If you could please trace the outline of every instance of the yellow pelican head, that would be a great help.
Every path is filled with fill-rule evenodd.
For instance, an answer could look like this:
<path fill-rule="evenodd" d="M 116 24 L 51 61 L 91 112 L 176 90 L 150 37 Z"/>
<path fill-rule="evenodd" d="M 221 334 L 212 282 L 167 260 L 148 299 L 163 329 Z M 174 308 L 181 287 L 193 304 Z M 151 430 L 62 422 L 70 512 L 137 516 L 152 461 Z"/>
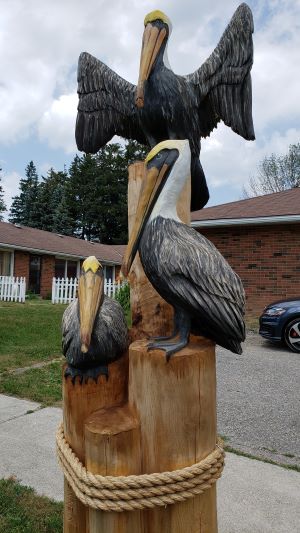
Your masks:
<path fill-rule="evenodd" d="M 81 350 L 83 353 L 87 353 L 90 345 L 93 328 L 97 313 L 103 301 L 104 295 L 104 283 L 102 266 L 95 256 L 90 256 L 83 262 L 81 275 L 79 281 L 78 292 L 80 323 L 80 332 Z"/>

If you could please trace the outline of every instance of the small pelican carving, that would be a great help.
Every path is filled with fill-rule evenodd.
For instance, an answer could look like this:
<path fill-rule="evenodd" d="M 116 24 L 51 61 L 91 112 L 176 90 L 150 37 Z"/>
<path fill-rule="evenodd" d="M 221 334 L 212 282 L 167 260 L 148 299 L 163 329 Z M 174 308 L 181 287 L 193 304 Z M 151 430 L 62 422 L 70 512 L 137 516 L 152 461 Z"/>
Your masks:
<path fill-rule="evenodd" d="M 79 279 L 78 298 L 71 303 L 64 312 L 62 323 L 62 341 L 63 351 L 68 363 L 64 377 L 71 376 L 74 384 L 77 375 L 81 383 L 89 378 L 97 379 L 100 374 L 108 375 L 108 364 L 118 359 L 126 351 L 128 344 L 128 331 L 123 311 L 120 304 L 104 295 L 104 283 L 102 266 L 95 256 L 90 256 L 82 264 L 82 274 Z"/>
<path fill-rule="evenodd" d="M 186 225 L 179 219 L 176 208 L 178 198 L 189 176 L 190 160 L 191 155 L 188 140 L 170 140 L 159 143 L 146 157 L 146 177 L 139 201 L 135 222 L 130 238 L 122 267 L 123 273 L 127 275 L 138 250 L 146 276 L 157 291 L 174 309 L 174 328 L 172 337 L 154 339 L 149 345 L 149 349 L 161 349 L 165 351 L 167 358 L 187 345 L 191 331 L 196 334 L 204 336 L 235 353 L 241 353 L 241 343 L 245 338 L 245 327 L 243 318 L 245 301 L 244 290 L 240 279 L 214 245 L 207 239 L 191 227 Z"/>

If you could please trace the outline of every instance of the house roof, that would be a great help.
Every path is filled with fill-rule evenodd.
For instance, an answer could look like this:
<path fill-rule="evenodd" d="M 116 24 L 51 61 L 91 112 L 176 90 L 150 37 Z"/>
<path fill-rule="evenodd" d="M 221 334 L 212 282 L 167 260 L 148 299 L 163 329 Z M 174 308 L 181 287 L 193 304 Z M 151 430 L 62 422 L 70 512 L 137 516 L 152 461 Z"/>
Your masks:
<path fill-rule="evenodd" d="M 75 238 L 33 228 L 4 222 L 0 222 L 0 245 L 11 248 L 25 250 L 53 255 L 60 255 L 75 258 L 84 258 L 94 254 L 100 261 L 115 264 L 121 264 L 125 247 L 125 245 L 107 245 L 98 243 L 94 243 Z"/>
<path fill-rule="evenodd" d="M 192 226 L 204 225 L 210 221 L 224 221 L 224 225 L 230 221 L 236 221 L 236 223 L 255 223 L 259 221 L 269 223 L 275 222 L 300 221 L 300 188 L 289 189 L 284 191 L 232 202 L 202 209 L 191 214 Z"/>

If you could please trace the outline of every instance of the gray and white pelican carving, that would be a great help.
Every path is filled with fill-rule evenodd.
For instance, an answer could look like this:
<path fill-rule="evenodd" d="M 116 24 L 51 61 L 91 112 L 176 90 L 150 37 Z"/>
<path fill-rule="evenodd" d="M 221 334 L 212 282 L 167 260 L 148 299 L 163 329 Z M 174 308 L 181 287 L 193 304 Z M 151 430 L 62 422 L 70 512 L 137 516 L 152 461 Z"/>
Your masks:
<path fill-rule="evenodd" d="M 192 184 L 191 207 L 192 211 L 202 208 L 207 203 L 209 195 L 205 177 L 199 158 L 201 145 L 200 138 L 208 136 L 221 120 L 235 132 L 248 140 L 255 139 L 252 118 L 251 77 L 250 73 L 253 61 L 253 20 L 250 8 L 244 3 L 238 7 L 215 49 L 206 61 L 194 73 L 184 76 L 176 75 L 169 66 L 166 50 L 171 28 L 171 24 L 167 16 L 159 10 L 149 13 L 145 18 L 139 77 L 137 86 L 126 81 L 99 60 L 85 52 L 80 55 L 78 67 L 78 87 L 79 101 L 76 128 L 76 138 L 78 149 L 86 152 L 95 153 L 116 134 L 129 139 L 134 139 L 153 148 L 157 143 L 167 139 L 189 139 L 191 154 L 191 174 Z"/>
<path fill-rule="evenodd" d="M 214 245 L 207 239 L 191 227 L 186 225 L 179 219 L 176 208 L 178 198 L 189 176 L 190 160 L 189 140 L 170 140 L 159 143 L 146 157 L 146 177 L 139 201 L 136 218 L 124 259 L 122 270 L 127 275 L 138 250 L 146 275 L 156 290 L 174 309 L 174 329 L 172 337 L 155 339 L 149 344 L 149 348 L 165 350 L 167 358 L 187 345 L 191 331 L 196 334 L 205 336 L 235 353 L 242 353 L 241 343 L 245 338 L 245 327 L 243 318 L 245 301 L 244 290 L 240 279 Z"/>
<path fill-rule="evenodd" d="M 81 383 L 89 378 L 97 379 L 100 374 L 108 375 L 108 364 L 118 359 L 126 351 L 128 344 L 128 331 L 123 311 L 120 304 L 104 295 L 104 287 L 103 270 L 101 264 L 94 256 L 90 256 L 82 264 L 82 274 L 79 280 L 78 299 L 74 300 L 65 310 L 62 321 L 62 343 L 63 351 L 68 363 L 65 373 L 65 377 L 71 376 L 73 383 L 78 375 Z"/>

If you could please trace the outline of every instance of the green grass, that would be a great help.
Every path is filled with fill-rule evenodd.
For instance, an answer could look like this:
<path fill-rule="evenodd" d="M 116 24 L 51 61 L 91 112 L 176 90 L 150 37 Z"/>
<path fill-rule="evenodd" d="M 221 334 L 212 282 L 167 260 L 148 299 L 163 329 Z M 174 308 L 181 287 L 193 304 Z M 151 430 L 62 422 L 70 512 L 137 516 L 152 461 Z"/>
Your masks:
<path fill-rule="evenodd" d="M 49 301 L 37 300 L 33 300 L 22 304 L 0 302 L 0 372 L 13 368 L 26 366 L 36 362 L 49 360 L 61 354 L 61 319 L 66 306 L 62 305 L 52 305 Z"/>
<path fill-rule="evenodd" d="M 45 497 L 37 496 L 33 490 L 27 487 L 22 486 L 12 479 L 0 480 L 0 532 L 11 533 L 62 533 L 63 529 L 63 504 L 51 500 Z"/>
<path fill-rule="evenodd" d="M 295 455 L 291 453 L 283 453 L 284 456 L 288 458 L 295 458 Z"/>
<path fill-rule="evenodd" d="M 236 455 L 259 461 L 273 465 L 275 465 L 286 469 L 291 470 L 298 472 L 300 472 L 300 466 L 281 463 L 270 459 L 258 456 L 253 455 L 234 448 L 230 446 L 225 445 L 224 447 L 224 451 L 232 453 Z"/>
<path fill-rule="evenodd" d="M 31 368 L 19 374 L 8 372 L 14 368 L 30 366 L 35 363 L 42 363 L 62 355 L 61 348 L 61 321 L 66 305 L 54 305 L 44 300 L 31 300 L 23 304 L 0 302 L 0 393 L 7 394 L 36 401 L 45 405 L 52 405 L 61 401 L 62 377 L 61 370 L 63 358 L 61 362 L 54 362 L 39 368 Z M 130 322 L 130 310 L 127 310 L 126 317 L 129 326 Z"/>
<path fill-rule="evenodd" d="M 29 399 L 41 403 L 43 406 L 48 405 L 52 405 L 60 401 L 62 397 L 62 362 L 56 362 L 40 368 L 31 369 L 19 374 L 14 374 L 10 373 L 2 374 L 0 381 L 0 392 L 6 394 Z"/>
<path fill-rule="evenodd" d="M 246 325 L 246 329 L 249 330 L 253 331 L 257 333 L 258 333 L 259 327 L 259 319 L 255 317 L 247 317 L 245 320 Z"/>

